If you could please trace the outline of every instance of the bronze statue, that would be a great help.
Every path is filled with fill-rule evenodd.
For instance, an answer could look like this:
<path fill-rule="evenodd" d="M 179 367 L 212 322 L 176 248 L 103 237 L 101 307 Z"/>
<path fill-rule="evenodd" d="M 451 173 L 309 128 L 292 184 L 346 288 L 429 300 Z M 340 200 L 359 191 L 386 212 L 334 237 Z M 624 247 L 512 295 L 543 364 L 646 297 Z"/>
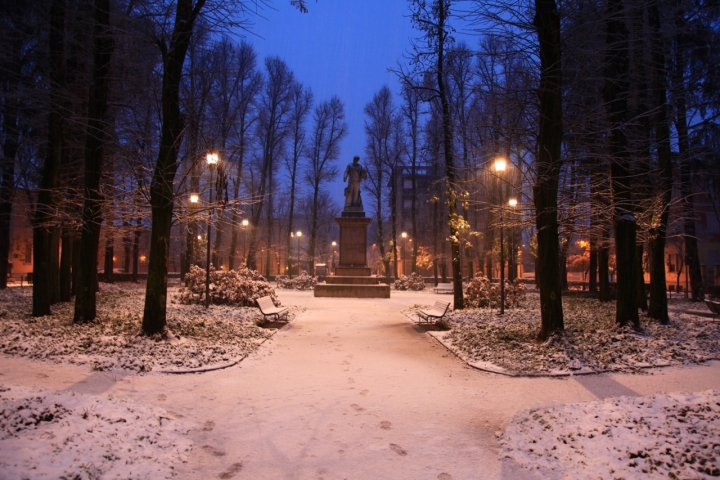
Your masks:
<path fill-rule="evenodd" d="M 345 197 L 345 208 L 352 207 L 363 207 L 360 188 L 361 181 L 367 178 L 367 169 L 359 163 L 359 156 L 355 156 L 352 163 L 347 166 L 343 176 L 343 181 L 348 181 L 348 184 L 344 191 Z"/>

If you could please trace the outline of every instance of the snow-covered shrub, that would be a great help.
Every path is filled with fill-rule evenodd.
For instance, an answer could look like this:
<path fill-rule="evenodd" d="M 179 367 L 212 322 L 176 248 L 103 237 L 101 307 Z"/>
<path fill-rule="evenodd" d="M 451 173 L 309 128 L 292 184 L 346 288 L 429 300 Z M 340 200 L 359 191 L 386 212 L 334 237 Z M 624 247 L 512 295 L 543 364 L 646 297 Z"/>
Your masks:
<path fill-rule="evenodd" d="M 492 283 L 483 273 L 478 273 L 469 283 L 465 292 L 465 297 L 466 305 L 471 308 L 495 308 L 500 306 L 500 288 L 499 284 Z M 526 293 L 524 284 L 517 278 L 511 283 L 505 280 L 505 308 L 518 307 L 525 298 Z"/>
<path fill-rule="evenodd" d="M 307 271 L 302 270 L 298 277 L 292 280 L 296 289 L 301 290 L 314 289 L 318 281 L 318 278 L 308 275 Z"/>
<path fill-rule="evenodd" d="M 281 288 L 290 289 L 294 288 L 294 283 L 293 279 L 291 279 L 286 275 L 279 275 L 277 276 L 276 277 L 276 283 L 278 288 Z"/>
<path fill-rule="evenodd" d="M 393 286 L 395 290 L 403 290 L 422 291 L 425 287 L 425 283 L 423 278 L 417 273 L 413 272 L 410 276 L 400 275 L 400 277 L 395 281 Z"/>
<path fill-rule="evenodd" d="M 212 304 L 237 306 L 255 306 L 255 299 L 269 295 L 277 307 L 280 303 L 273 289 L 265 278 L 256 271 L 240 265 L 236 270 L 227 271 L 221 270 L 217 272 L 211 264 L 210 271 L 210 300 Z M 206 271 L 193 264 L 185 277 L 185 286 L 181 288 L 176 298 L 178 302 L 185 304 L 201 304 L 205 302 L 205 285 Z"/>

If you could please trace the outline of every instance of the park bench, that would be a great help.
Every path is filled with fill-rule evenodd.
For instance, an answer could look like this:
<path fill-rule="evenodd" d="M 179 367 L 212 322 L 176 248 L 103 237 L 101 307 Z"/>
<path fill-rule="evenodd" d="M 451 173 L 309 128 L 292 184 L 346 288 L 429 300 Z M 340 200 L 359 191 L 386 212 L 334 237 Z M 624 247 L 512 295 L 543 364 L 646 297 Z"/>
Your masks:
<path fill-rule="evenodd" d="M 714 316 L 716 315 L 720 315 L 720 302 L 706 299 L 705 302 L 708 307 Z"/>
<path fill-rule="evenodd" d="M 448 302 L 436 301 L 432 309 L 430 310 L 418 310 L 418 322 L 436 322 L 443 318 L 449 309 L 450 303 Z"/>
<path fill-rule="evenodd" d="M 282 316 L 287 321 L 288 307 L 276 307 L 273 302 L 271 296 L 267 296 L 256 299 L 258 306 L 265 319 L 274 316 L 277 321 L 281 321 Z"/>
<path fill-rule="evenodd" d="M 454 289 L 452 283 L 438 283 L 436 287 L 433 289 L 434 293 L 453 293 Z"/>

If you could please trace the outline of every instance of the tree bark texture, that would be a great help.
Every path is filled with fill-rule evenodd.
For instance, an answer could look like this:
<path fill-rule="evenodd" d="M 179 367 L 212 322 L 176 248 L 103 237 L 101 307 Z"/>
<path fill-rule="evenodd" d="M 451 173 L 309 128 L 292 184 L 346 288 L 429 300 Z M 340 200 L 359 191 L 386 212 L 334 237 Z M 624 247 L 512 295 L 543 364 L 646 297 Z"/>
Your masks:
<path fill-rule="evenodd" d="M 195 21 L 206 0 L 198 0 L 194 7 L 191 0 L 177 0 L 175 24 L 169 46 L 162 44 L 163 68 L 163 76 L 161 102 L 162 116 L 161 137 L 157 159 L 150 188 L 150 200 L 152 215 L 152 222 L 147 286 L 142 326 L 143 333 L 147 335 L 164 332 L 166 328 L 167 279 L 174 196 L 173 185 L 178 166 L 178 156 L 184 123 L 180 110 L 179 88 L 181 83 L 183 66 Z"/>
<path fill-rule="evenodd" d="M 655 137 L 658 161 L 658 171 L 656 195 L 660 197 L 661 210 L 659 215 L 653 219 L 648 235 L 648 254 L 650 274 L 650 299 L 648 309 L 648 316 L 658 320 L 665 325 L 669 323 L 665 266 L 665 249 L 670 210 L 669 206 L 672 196 L 673 174 L 670 141 L 670 133 L 667 100 L 666 62 L 661 33 L 661 24 L 659 10 L 657 2 L 653 2 L 648 8 L 648 15 L 652 38 L 653 85 L 655 106 Z"/>
<path fill-rule="evenodd" d="M 628 43 L 629 34 L 624 21 L 624 8 L 622 0 L 609 0 L 606 10 L 606 39 L 605 82 L 603 94 L 610 126 L 609 145 L 610 178 L 613 201 L 613 219 L 615 238 L 617 285 L 616 322 L 620 325 L 632 324 L 639 329 L 639 319 L 637 303 L 636 263 L 635 259 L 637 222 L 634 213 L 631 188 L 630 156 L 625 128 L 627 117 L 628 77 L 629 64 Z"/>
<path fill-rule="evenodd" d="M 7 288 L 8 262 L 11 246 L 10 230 L 12 207 L 14 197 L 15 177 L 15 158 L 19 147 L 18 138 L 18 98 L 21 74 L 22 56 L 22 42 L 20 38 L 15 38 L 11 43 L 10 59 L 3 67 L 5 79 L 2 83 L 5 103 L 2 114 L 3 118 L 3 125 L 2 129 L 4 136 L 2 158 L 0 162 L 0 289 Z M 13 2 L 17 7 L 21 6 L 24 2 Z M 16 14 L 20 12 L 12 12 Z"/>
<path fill-rule="evenodd" d="M 50 68 L 50 112 L 48 118 L 48 138 L 47 151 L 41 174 L 40 187 L 33 222 L 33 302 L 32 315 L 36 317 L 51 314 L 52 294 L 51 260 L 52 234 L 52 221 L 55 203 L 54 190 L 57 185 L 59 169 L 61 163 L 63 138 L 62 95 L 61 91 L 64 86 L 64 53 L 66 4 L 65 0 L 53 0 L 50 10 L 50 32 L 49 36 Z M 57 249 L 53 254 L 57 256 Z"/>
<path fill-rule="evenodd" d="M 533 22 L 538 34 L 541 68 L 539 93 L 540 103 L 540 119 L 537 156 L 537 179 L 533 189 L 533 196 L 535 205 L 538 251 L 537 269 L 536 273 L 540 290 L 541 312 L 541 328 L 538 339 L 546 340 L 555 332 L 564 330 L 564 320 L 560 285 L 559 252 L 559 241 L 557 215 L 558 188 L 562 162 L 561 156 L 562 130 L 562 89 L 560 16 L 555 0 L 535 0 L 535 17 Z"/>
<path fill-rule="evenodd" d="M 95 22 L 94 33 L 94 48 L 93 81 L 89 92 L 88 119 L 85 152 L 84 187 L 84 198 L 82 216 L 82 229 L 80 242 L 82 254 L 80 260 L 73 322 L 79 324 L 91 322 L 96 318 L 97 259 L 102 218 L 101 214 L 103 198 L 100 187 L 103 165 L 105 138 L 105 119 L 109 90 L 110 65 L 114 44 L 110 30 L 110 0 L 95 0 L 94 17 Z M 106 280 L 108 275 L 106 262 Z"/>

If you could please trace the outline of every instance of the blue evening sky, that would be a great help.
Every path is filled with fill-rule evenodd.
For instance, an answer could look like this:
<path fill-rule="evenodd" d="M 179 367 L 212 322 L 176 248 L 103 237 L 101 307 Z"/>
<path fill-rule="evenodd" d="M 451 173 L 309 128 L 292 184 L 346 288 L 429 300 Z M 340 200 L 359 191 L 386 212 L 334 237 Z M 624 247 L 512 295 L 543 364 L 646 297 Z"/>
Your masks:
<path fill-rule="evenodd" d="M 400 86 L 395 75 L 387 70 L 396 67 L 398 61 L 407 62 L 402 58 L 410 46 L 410 39 L 419 34 L 411 28 L 407 0 L 321 0 L 308 2 L 309 13 L 303 14 L 290 5 L 289 0 L 273 0 L 272 5 L 276 10 L 266 9 L 260 13 L 265 19 L 257 18 L 246 39 L 254 45 L 261 61 L 268 55 L 277 55 L 287 63 L 299 81 L 313 90 L 315 101 L 322 102 L 336 94 L 344 103 L 349 132 L 343 143 L 338 165 L 341 173 L 354 155 L 359 155 L 363 162 L 365 141 L 363 108 L 384 84 L 397 94 Z M 338 204 L 342 203 L 342 182 L 340 177 L 333 187 Z"/>

